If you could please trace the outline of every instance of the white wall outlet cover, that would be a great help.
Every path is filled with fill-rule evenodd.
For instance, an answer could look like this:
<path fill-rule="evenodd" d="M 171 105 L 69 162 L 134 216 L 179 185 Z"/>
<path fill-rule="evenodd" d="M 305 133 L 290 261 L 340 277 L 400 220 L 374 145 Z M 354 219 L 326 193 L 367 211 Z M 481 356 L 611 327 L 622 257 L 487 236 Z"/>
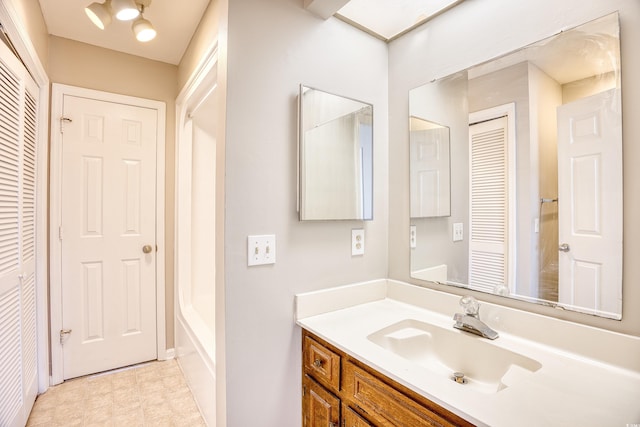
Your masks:
<path fill-rule="evenodd" d="M 464 237 L 463 227 L 463 223 L 454 223 L 453 226 L 453 241 L 462 241 Z"/>
<path fill-rule="evenodd" d="M 276 240 L 275 235 L 248 235 L 247 246 L 248 266 L 275 264 L 276 260 Z"/>
<path fill-rule="evenodd" d="M 364 254 L 365 245 L 364 238 L 364 229 L 352 229 L 352 235 L 351 250 L 352 256 L 360 255 Z"/>
<path fill-rule="evenodd" d="M 417 244 L 417 228 L 415 225 L 411 225 L 410 228 L 410 248 L 416 248 Z"/>

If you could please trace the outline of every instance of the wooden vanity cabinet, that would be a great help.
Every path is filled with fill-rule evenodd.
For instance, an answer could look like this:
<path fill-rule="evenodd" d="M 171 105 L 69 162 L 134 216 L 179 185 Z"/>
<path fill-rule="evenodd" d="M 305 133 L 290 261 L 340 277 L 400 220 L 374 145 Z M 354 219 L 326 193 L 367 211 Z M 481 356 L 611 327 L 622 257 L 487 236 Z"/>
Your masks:
<path fill-rule="evenodd" d="M 385 427 L 389 426 L 406 427 L 439 426 L 446 427 L 474 425 L 385 376 L 332 346 L 303 328 L 302 334 L 303 348 L 302 368 L 303 386 L 302 408 L 303 412 L 303 427 Z"/>

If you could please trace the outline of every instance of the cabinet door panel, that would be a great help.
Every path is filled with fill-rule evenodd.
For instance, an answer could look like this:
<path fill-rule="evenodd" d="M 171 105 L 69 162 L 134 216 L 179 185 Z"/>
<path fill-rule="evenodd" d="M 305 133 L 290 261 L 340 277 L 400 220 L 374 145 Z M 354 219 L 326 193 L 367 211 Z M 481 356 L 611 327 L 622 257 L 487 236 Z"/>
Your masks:
<path fill-rule="evenodd" d="M 363 418 L 352 409 L 347 406 L 343 404 L 342 410 L 343 416 L 343 427 L 373 427 L 373 425 Z"/>
<path fill-rule="evenodd" d="M 303 422 L 305 427 L 338 427 L 340 420 L 340 400 L 306 375 L 303 378 Z"/>
<path fill-rule="evenodd" d="M 383 426 L 421 427 L 428 426 L 449 426 L 453 425 L 444 419 L 390 386 L 367 372 L 348 362 L 345 366 L 344 390 L 347 398 L 355 402 L 374 418 L 376 422 Z"/>

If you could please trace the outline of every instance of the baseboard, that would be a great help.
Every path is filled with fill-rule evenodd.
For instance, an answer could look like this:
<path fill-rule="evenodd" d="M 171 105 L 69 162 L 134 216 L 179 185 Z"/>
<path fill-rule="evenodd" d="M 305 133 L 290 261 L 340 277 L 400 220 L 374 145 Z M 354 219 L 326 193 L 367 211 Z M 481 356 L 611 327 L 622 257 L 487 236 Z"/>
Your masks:
<path fill-rule="evenodd" d="M 171 349 L 166 349 L 164 352 L 164 354 L 159 354 L 158 356 L 158 360 L 170 360 L 175 358 L 175 349 L 173 348 L 169 348 Z"/>

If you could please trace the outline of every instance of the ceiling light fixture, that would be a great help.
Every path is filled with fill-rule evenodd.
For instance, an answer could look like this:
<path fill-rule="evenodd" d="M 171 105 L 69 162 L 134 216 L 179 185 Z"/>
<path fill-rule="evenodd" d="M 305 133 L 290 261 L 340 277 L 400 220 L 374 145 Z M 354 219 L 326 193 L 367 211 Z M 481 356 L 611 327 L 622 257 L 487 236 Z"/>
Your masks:
<path fill-rule="evenodd" d="M 157 33 L 150 21 L 146 20 L 143 16 L 144 10 L 144 5 L 141 5 L 140 14 L 139 18 L 134 21 L 132 25 L 132 29 L 135 35 L 137 40 L 141 42 L 147 42 L 155 38 Z"/>
<path fill-rule="evenodd" d="M 119 20 L 124 21 L 128 21 L 133 19 L 137 17 L 140 13 L 139 9 L 134 0 L 112 0 L 112 6 L 115 17 Z"/>
<path fill-rule="evenodd" d="M 85 11 L 90 20 L 99 28 L 102 30 L 111 23 L 112 17 L 111 0 L 107 0 L 103 3 L 95 2 L 86 7 Z"/>
<path fill-rule="evenodd" d="M 114 15 L 119 20 L 133 20 L 132 29 L 138 41 L 143 42 L 147 42 L 155 38 L 157 33 L 150 21 L 144 18 L 143 15 L 145 8 L 151 4 L 151 0 L 105 0 L 104 3 L 95 2 L 85 7 L 85 11 L 90 20 L 99 28 L 103 31 L 111 22 Z"/>

